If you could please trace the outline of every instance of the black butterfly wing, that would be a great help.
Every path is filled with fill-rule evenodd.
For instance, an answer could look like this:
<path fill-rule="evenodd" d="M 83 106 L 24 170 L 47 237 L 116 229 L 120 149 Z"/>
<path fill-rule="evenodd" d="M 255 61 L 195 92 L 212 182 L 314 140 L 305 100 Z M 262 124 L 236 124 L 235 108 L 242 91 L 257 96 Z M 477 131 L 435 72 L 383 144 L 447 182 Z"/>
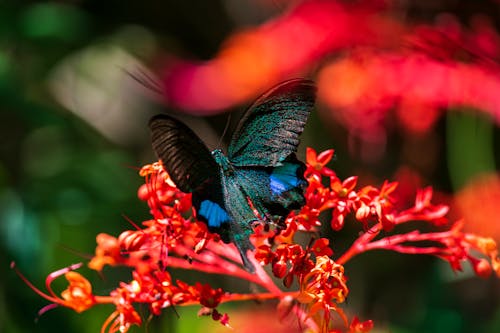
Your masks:
<path fill-rule="evenodd" d="M 220 168 L 213 158 L 209 150 L 193 131 L 181 122 L 167 115 L 162 114 L 153 117 L 150 121 L 153 148 L 171 178 L 181 191 L 193 193 L 193 205 L 196 210 L 197 218 L 206 223 L 210 230 L 219 234 L 225 243 L 230 241 L 229 229 L 230 217 L 225 207 L 220 176 Z"/>
<path fill-rule="evenodd" d="M 192 192 L 196 190 L 206 183 L 220 183 L 219 174 L 219 167 L 206 146 L 191 129 L 176 119 L 167 115 L 162 114 L 154 116 L 149 123 L 151 131 L 152 141 L 153 148 L 157 156 L 162 162 L 165 169 L 180 190 L 187 193 Z"/>
<path fill-rule="evenodd" d="M 256 100 L 252 106 L 247 110 L 234 134 L 228 150 L 228 158 L 234 166 L 278 166 L 289 156 L 296 151 L 299 141 L 299 137 L 303 130 L 309 115 L 314 105 L 316 92 L 316 87 L 313 81 L 302 79 L 293 79 L 280 84 L 273 88 Z"/>

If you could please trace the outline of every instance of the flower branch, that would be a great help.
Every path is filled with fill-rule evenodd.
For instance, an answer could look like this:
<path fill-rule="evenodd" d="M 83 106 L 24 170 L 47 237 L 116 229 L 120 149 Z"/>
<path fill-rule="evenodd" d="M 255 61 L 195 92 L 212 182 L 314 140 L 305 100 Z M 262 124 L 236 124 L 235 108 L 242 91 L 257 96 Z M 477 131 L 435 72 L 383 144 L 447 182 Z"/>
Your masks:
<path fill-rule="evenodd" d="M 160 315 L 165 308 L 197 304 L 201 306 L 200 314 L 207 315 L 229 327 L 229 315 L 218 313 L 217 308 L 222 302 L 279 299 L 281 307 L 289 308 L 311 332 L 342 332 L 332 326 L 334 313 L 344 322 L 344 332 L 369 332 L 374 324 L 370 320 L 361 322 L 357 317 L 349 319 L 342 307 L 350 290 L 344 272 L 344 264 L 357 255 L 370 250 L 383 249 L 408 254 L 424 254 L 436 256 L 449 262 L 453 270 L 461 270 L 462 261 L 469 261 L 478 276 L 485 277 L 494 272 L 500 277 L 500 261 L 495 243 L 492 239 L 462 232 L 463 221 L 459 221 L 448 227 L 447 206 L 432 204 L 432 187 L 418 191 L 412 207 L 400 211 L 395 207 L 397 182 L 384 182 L 381 187 L 367 186 L 357 189 L 357 177 L 350 177 L 342 181 L 327 166 L 335 151 L 330 150 L 317 154 L 313 149 L 307 148 L 307 166 L 304 175 L 309 184 L 305 192 L 306 204 L 300 211 L 291 213 L 286 219 L 284 228 L 267 228 L 257 225 L 251 238 L 256 250 L 247 255 L 255 267 L 253 274 L 244 269 L 238 252 L 232 244 L 224 244 L 191 214 L 191 196 L 177 189 L 159 163 L 146 166 L 140 172 L 147 182 L 139 190 L 139 198 L 148 204 L 153 219 L 143 222 L 141 226 L 133 224 L 136 230 L 126 230 L 118 238 L 105 234 L 98 234 L 95 255 L 88 264 L 90 268 L 100 272 L 107 265 L 114 266 L 121 265 L 133 268 L 131 281 L 123 282 L 107 296 L 94 295 L 89 281 L 75 271 L 81 264 L 70 266 L 49 275 L 46 284 L 48 293 L 43 293 L 18 272 L 27 285 L 51 303 L 42 312 L 59 305 L 71 308 L 79 312 L 99 304 L 114 304 L 116 308 L 103 324 L 102 332 L 125 332 L 133 325 L 141 325 L 144 321 L 134 308 L 134 304 L 147 304 L 152 315 Z M 231 293 L 200 282 L 191 285 L 180 280 L 173 280 L 168 271 L 171 267 L 233 277 L 261 286 L 266 292 Z M 358 221 L 364 231 L 346 252 L 338 254 L 338 259 L 332 259 L 334 246 L 328 239 L 316 236 L 323 222 L 319 220 L 319 214 L 328 210 L 332 212 L 330 226 L 334 232 L 342 229 L 346 221 Z M 409 224 L 413 221 L 423 221 L 440 231 L 422 232 L 416 228 L 404 234 L 397 234 L 397 225 Z M 68 281 L 68 288 L 58 297 L 50 287 L 53 280 L 63 274 Z M 314 236 L 306 247 L 293 241 L 297 233 L 309 233 Z M 478 258 L 471 250 L 481 253 L 484 257 Z M 275 283 L 276 279 L 282 282 L 282 289 Z M 299 288 L 294 291 L 294 280 Z M 263 268 L 269 266 L 270 274 Z"/>

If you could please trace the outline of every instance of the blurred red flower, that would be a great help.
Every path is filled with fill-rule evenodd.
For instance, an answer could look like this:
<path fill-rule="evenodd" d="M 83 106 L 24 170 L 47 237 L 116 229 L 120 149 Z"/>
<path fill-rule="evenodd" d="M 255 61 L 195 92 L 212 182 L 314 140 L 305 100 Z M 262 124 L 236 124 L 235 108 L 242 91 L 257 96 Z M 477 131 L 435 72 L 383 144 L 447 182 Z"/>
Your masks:
<path fill-rule="evenodd" d="M 473 179 L 462 189 L 455 195 L 454 202 L 460 213 L 467 222 L 464 228 L 469 231 L 478 234 L 491 235 L 496 241 L 500 241 L 500 222 L 498 218 L 499 205 L 500 201 L 500 176 L 496 174 L 483 174 Z"/>

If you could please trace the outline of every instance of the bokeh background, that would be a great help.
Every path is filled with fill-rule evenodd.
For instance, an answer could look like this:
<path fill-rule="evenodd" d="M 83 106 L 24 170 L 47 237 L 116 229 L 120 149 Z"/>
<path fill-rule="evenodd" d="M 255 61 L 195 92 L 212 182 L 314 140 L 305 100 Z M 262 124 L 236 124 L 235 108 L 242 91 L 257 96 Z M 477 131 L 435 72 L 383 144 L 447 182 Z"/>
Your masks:
<path fill-rule="evenodd" d="M 135 196 L 141 180 L 137 173 L 139 167 L 154 160 L 147 127 L 148 117 L 159 112 L 176 112 L 213 148 L 224 145 L 229 135 L 221 136 L 227 122 L 233 129 L 241 112 L 256 95 L 281 80 L 302 75 L 319 81 L 320 99 L 304 133 L 298 155 L 304 157 L 305 145 L 321 150 L 335 147 L 337 159 L 330 165 L 342 178 L 357 174 L 362 184 L 380 184 L 386 179 L 401 181 L 401 205 L 407 204 L 417 187 L 432 185 L 437 193 L 437 200 L 452 205 L 452 216 L 466 216 L 469 230 L 500 239 L 500 183 L 496 166 L 500 161 L 498 119 L 500 104 L 498 64 L 500 4 L 492 0 L 343 1 L 349 19 L 334 15 L 338 1 L 308 1 L 314 4 L 300 11 L 301 1 L 278 0 L 142 1 L 94 0 L 42 1 L 1 1 L 0 6 L 0 332 L 97 332 L 112 308 L 100 307 L 78 315 L 68 309 L 54 309 L 38 318 L 37 311 L 47 304 L 21 281 L 9 267 L 11 260 L 37 286 L 42 287 L 47 274 L 75 262 L 85 261 L 95 248 L 95 237 L 100 231 L 116 235 L 131 227 L 126 218 L 139 222 L 148 218 L 147 206 Z M 478 279 L 468 267 L 460 274 L 453 273 L 446 263 L 430 258 L 375 251 L 356 258 L 346 266 L 351 292 L 346 306 L 349 312 L 376 321 L 375 332 L 409 333 L 414 332 L 500 332 L 500 284 L 497 278 Z M 227 330 L 208 318 L 196 318 L 197 308 L 177 308 L 131 332 L 219 332 Z M 465 37 L 467 52 L 456 43 L 427 45 L 425 57 L 409 64 L 403 60 L 413 57 L 414 45 L 394 35 L 412 35 L 417 24 L 432 27 L 440 24 L 447 32 L 474 31 L 479 43 Z M 238 328 L 249 326 L 252 332 L 277 332 L 273 307 L 255 303 L 223 305 Z M 96 285 L 95 293 L 108 293 L 119 279 L 127 279 L 127 271 L 105 269 L 103 278 L 85 268 L 81 269 Z M 336 253 L 342 253 L 361 230 L 357 224 L 331 235 Z M 180 272 L 189 281 L 204 279 L 233 288 L 237 282 Z M 440 82 L 443 65 L 457 81 Z M 451 92 L 456 82 L 463 82 L 464 94 Z M 436 47 L 436 53 L 429 52 L 429 45 Z M 389 85 L 403 88 L 384 89 Z"/>

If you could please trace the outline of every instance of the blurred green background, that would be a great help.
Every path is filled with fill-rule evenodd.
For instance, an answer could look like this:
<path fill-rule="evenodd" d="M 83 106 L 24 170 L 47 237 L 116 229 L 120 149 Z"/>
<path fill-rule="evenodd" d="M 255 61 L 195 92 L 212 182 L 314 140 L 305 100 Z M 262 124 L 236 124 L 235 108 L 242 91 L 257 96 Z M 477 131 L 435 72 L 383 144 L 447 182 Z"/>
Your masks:
<path fill-rule="evenodd" d="M 11 260 L 37 286 L 42 287 L 47 274 L 75 262 L 85 261 L 95 248 L 95 237 L 100 231 L 116 235 L 130 227 L 124 216 L 138 222 L 149 217 L 147 206 L 135 197 L 141 181 L 136 168 L 153 161 L 147 126 L 148 118 L 162 109 L 157 96 L 140 85 L 128 73 L 143 69 L 142 63 L 153 64 L 162 51 L 197 59 L 210 59 L 228 35 L 239 27 L 260 23 L 285 9 L 288 1 L 275 1 L 263 7 L 260 1 L 117 1 L 0 1 L 0 332 L 97 332 L 113 308 L 102 306 L 79 315 L 67 309 L 54 309 L 37 319 L 37 311 L 48 303 L 31 291 L 9 267 Z M 500 332 L 500 284 L 495 278 L 481 280 L 468 271 L 456 276 L 445 263 L 426 257 L 375 252 L 363 255 L 347 265 L 351 294 L 346 306 L 349 312 L 360 314 L 362 319 L 374 319 L 378 330 L 403 333 L 418 332 Z M 472 114 L 447 115 L 428 136 L 408 139 L 403 131 L 391 133 L 383 158 L 367 164 L 349 153 L 346 131 L 337 124 L 325 124 L 314 114 L 304 134 L 304 143 L 317 149 L 335 148 L 338 156 L 332 167 L 343 177 L 357 174 L 376 183 L 393 176 L 401 165 L 410 165 L 440 192 L 449 194 L 460 189 L 468 179 L 481 172 L 495 170 L 499 139 L 498 128 L 488 120 Z M 466 18 L 473 9 L 498 17 L 499 10 L 494 1 L 406 1 L 409 18 L 431 19 L 437 12 L 448 10 Z M 209 319 L 196 317 L 197 308 L 173 311 L 167 310 L 165 316 L 131 332 L 207 332 L 220 326 Z M 203 120 L 191 119 L 200 135 L 215 145 L 225 125 L 227 114 Z M 127 279 L 127 271 L 105 270 L 103 279 L 83 267 L 82 272 L 95 283 L 95 293 L 108 293 L 119 278 Z M 346 248 L 359 230 L 352 226 L 335 235 L 334 243 L 338 252 Z M 234 313 L 246 310 L 242 306 L 226 305 L 221 309 Z M 263 304 L 247 304 L 252 312 L 263 308 Z M 210 276 L 222 285 L 226 281 Z M 56 282 L 56 290 L 64 285 Z M 192 281 L 203 277 L 191 276 Z"/>

